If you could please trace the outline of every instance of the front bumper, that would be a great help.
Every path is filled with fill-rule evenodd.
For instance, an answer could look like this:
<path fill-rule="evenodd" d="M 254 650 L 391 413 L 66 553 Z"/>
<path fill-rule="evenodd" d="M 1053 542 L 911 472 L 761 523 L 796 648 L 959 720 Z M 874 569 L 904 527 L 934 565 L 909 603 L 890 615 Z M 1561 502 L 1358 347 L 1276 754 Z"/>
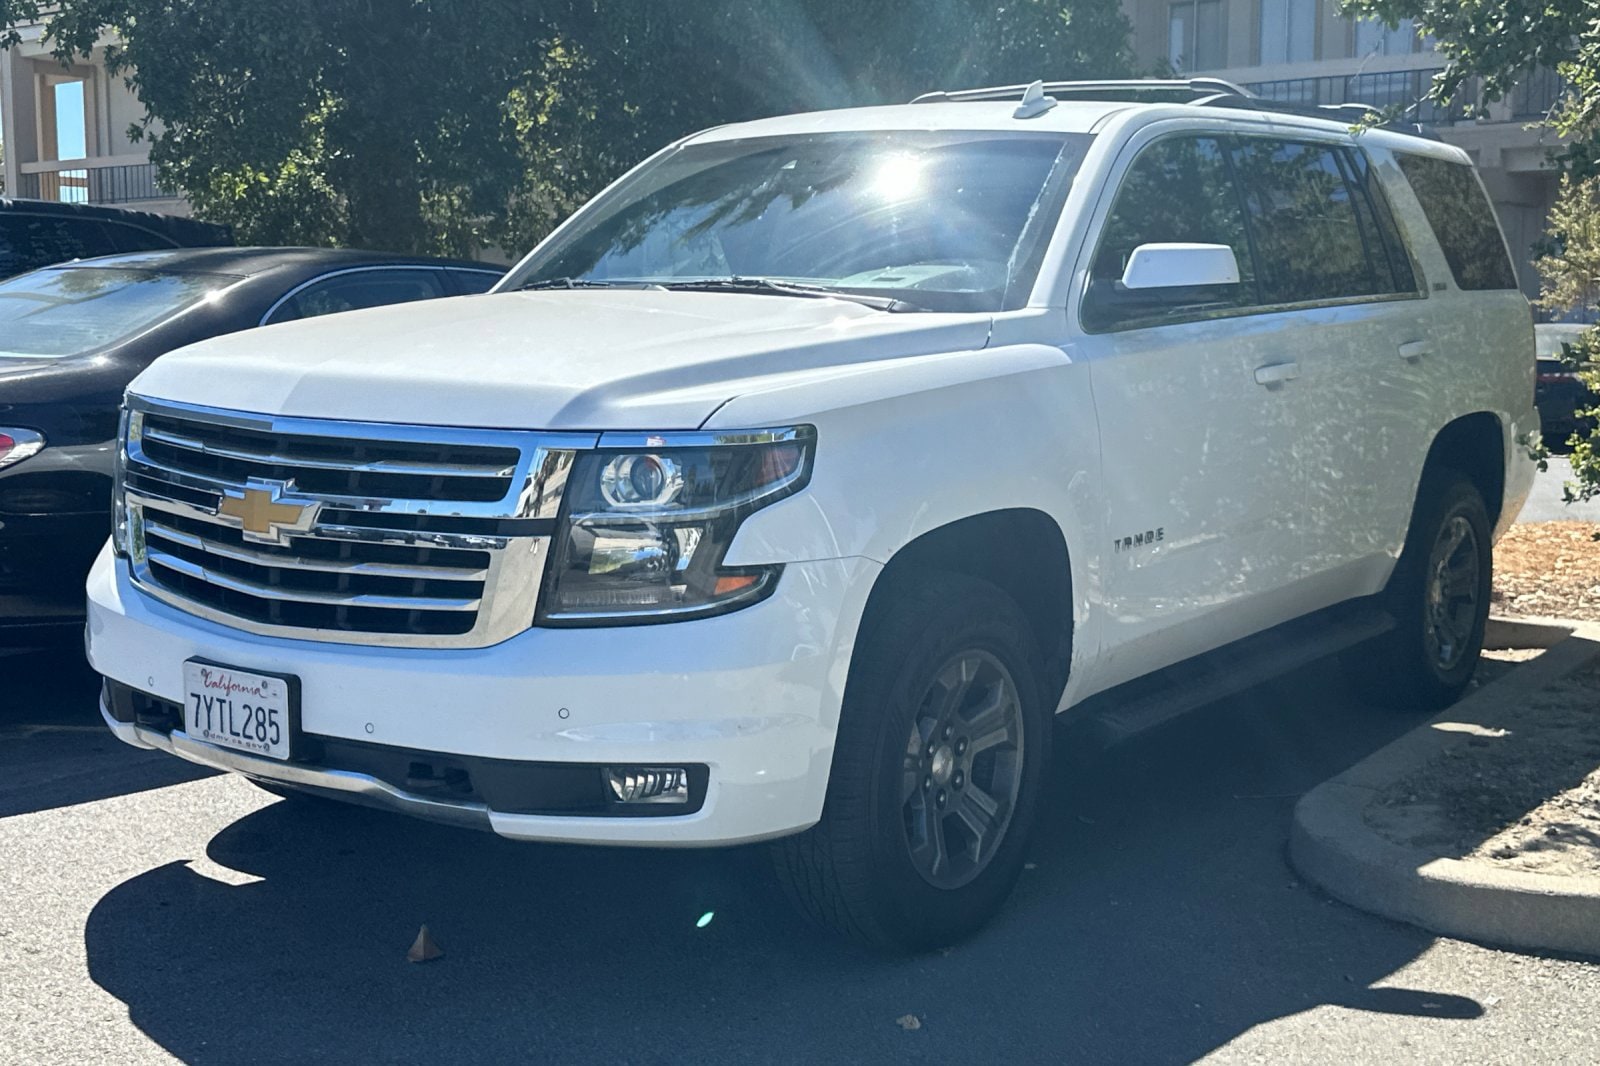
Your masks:
<path fill-rule="evenodd" d="M 644 845 L 719 845 L 759 840 L 802 830 L 820 817 L 854 633 L 879 566 L 862 558 L 788 564 L 773 597 L 727 616 L 658 626 L 531 630 L 483 649 L 405 649 L 331 644 L 258 636 L 188 615 L 138 592 L 108 549 L 89 575 L 88 650 L 93 668 L 113 681 L 168 702 L 182 703 L 182 662 L 193 657 L 300 678 L 302 731 L 335 752 L 319 765 L 279 762 L 204 744 L 175 731 L 119 720 L 103 707 L 107 723 L 120 738 L 136 746 L 155 747 L 209 766 L 520 839 Z M 472 800 L 441 798 L 339 763 L 340 746 L 365 745 L 501 763 L 690 765 L 706 767 L 703 801 L 693 814 L 645 816 L 517 813 Z"/>
<path fill-rule="evenodd" d="M 84 578 L 109 533 L 109 502 L 103 510 L 87 514 L 17 516 L 0 513 L 0 637 L 18 631 L 82 625 L 84 616 Z"/>
<path fill-rule="evenodd" d="M 113 443 L 50 447 L 0 474 L 0 643 L 26 642 L 33 636 L 80 629 L 84 615 L 84 578 L 110 530 L 111 459 Z"/>

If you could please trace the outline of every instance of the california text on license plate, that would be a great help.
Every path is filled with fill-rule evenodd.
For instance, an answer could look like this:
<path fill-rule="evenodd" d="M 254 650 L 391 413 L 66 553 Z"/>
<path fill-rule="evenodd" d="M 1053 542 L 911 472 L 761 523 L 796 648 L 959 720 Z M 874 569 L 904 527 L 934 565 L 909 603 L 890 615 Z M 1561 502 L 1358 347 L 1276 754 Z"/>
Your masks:
<path fill-rule="evenodd" d="M 191 739 L 280 760 L 290 759 L 292 696 L 289 678 L 255 673 L 212 663 L 190 660 L 184 663 L 185 693 L 185 731 Z"/>

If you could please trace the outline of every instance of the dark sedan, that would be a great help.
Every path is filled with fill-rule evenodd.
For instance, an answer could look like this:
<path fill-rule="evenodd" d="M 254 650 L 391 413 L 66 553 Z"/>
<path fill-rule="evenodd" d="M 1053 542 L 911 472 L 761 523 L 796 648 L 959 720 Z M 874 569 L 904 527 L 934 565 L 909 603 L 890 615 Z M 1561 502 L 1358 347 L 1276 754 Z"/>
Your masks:
<path fill-rule="evenodd" d="M 485 291 L 501 276 L 501 269 L 483 264 L 340 250 L 232 248 L 133 253 L 63 264 L 0 281 L 0 641 L 15 644 L 82 622 L 84 577 L 108 534 L 111 482 L 118 414 L 124 389 L 143 368 L 167 351 L 220 334 L 334 312 Z"/>
<path fill-rule="evenodd" d="M 1552 446 L 1564 446 L 1573 432 L 1589 430 L 1592 420 L 1578 416 L 1578 412 L 1600 405 L 1600 399 L 1592 394 L 1575 372 L 1564 360 L 1564 347 L 1575 342 L 1592 327 L 1580 324 L 1551 323 L 1535 325 L 1537 368 L 1536 400 L 1545 439 Z"/>

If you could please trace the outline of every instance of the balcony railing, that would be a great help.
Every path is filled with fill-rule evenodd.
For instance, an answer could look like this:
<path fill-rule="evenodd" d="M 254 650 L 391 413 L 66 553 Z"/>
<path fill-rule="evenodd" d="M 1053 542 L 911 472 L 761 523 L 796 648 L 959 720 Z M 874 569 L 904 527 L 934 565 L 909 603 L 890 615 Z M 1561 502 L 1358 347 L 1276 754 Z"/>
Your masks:
<path fill-rule="evenodd" d="M 17 193 L 22 197 L 70 203 L 121 204 L 173 198 L 173 194 L 161 188 L 157 182 L 155 165 L 146 163 L 95 165 L 86 160 L 22 164 Z"/>
<path fill-rule="evenodd" d="M 1383 108 L 1397 105 L 1406 111 L 1407 120 L 1427 125 L 1449 125 L 1467 119 L 1468 103 L 1478 98 L 1475 83 L 1469 82 L 1456 92 L 1457 99 L 1445 106 L 1423 99 L 1440 68 L 1328 76 L 1249 83 L 1246 87 L 1265 97 L 1287 103 L 1311 105 L 1358 103 Z M 1568 83 L 1553 70 L 1535 70 L 1521 78 L 1509 96 L 1510 120 L 1526 122 L 1542 119 L 1569 89 Z"/>
<path fill-rule="evenodd" d="M 1545 69 L 1531 72 L 1519 82 L 1511 95 L 1512 118 L 1523 121 L 1534 121 L 1545 118 L 1555 106 L 1569 92 L 1570 84 L 1555 71 Z"/>
<path fill-rule="evenodd" d="M 1286 103 L 1313 105 L 1356 103 L 1382 108 L 1397 106 L 1407 110 L 1406 120 L 1432 125 L 1448 125 L 1462 120 L 1466 114 L 1466 104 L 1455 102 L 1443 107 L 1424 98 L 1436 69 L 1375 72 L 1248 83 L 1247 87 L 1262 96 Z M 1460 93 L 1460 97 L 1471 97 L 1471 93 Z"/>

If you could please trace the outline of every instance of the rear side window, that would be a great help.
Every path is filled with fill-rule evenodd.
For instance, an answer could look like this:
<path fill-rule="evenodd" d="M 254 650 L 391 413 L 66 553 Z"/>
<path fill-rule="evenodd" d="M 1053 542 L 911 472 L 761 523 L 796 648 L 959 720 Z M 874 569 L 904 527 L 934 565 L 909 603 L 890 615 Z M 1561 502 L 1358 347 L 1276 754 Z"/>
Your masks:
<path fill-rule="evenodd" d="M 1519 286 L 1498 227 L 1491 205 L 1470 165 L 1431 157 L 1397 153 L 1398 163 L 1420 203 L 1459 288 L 1466 290 L 1515 289 Z"/>
<path fill-rule="evenodd" d="M 1172 137 L 1155 142 L 1137 156 L 1117 193 L 1092 266 L 1088 291 L 1083 306 L 1084 324 L 1093 330 L 1156 324 L 1163 320 L 1188 319 L 1257 303 L 1251 257 L 1240 200 L 1232 182 L 1224 142 L 1218 137 Z M 1124 290 L 1120 281 L 1130 254 L 1140 245 L 1155 243 L 1223 244 L 1232 248 L 1239 265 L 1241 284 L 1203 289 Z"/>
<path fill-rule="evenodd" d="M 1238 141 L 1233 158 L 1247 209 L 1256 256 L 1260 302 L 1268 305 L 1333 300 L 1394 292 L 1394 279 L 1364 191 L 1351 182 L 1340 149 L 1330 145 L 1247 138 Z"/>
<path fill-rule="evenodd" d="M 480 294 L 488 291 L 503 275 L 487 271 L 464 269 L 453 269 L 447 271 L 460 294 Z"/>
<path fill-rule="evenodd" d="M 1387 262 L 1387 276 L 1392 282 L 1392 291 L 1398 293 L 1419 293 L 1419 287 L 1412 258 L 1395 222 L 1392 211 L 1381 185 L 1373 174 L 1366 153 L 1357 149 L 1341 151 L 1341 159 L 1349 168 L 1353 186 L 1360 194 L 1357 199 L 1358 213 L 1362 218 L 1370 247 L 1371 255 Z M 1375 230 L 1376 238 L 1370 236 Z"/>
<path fill-rule="evenodd" d="M 270 313 L 269 324 L 336 313 L 440 297 L 446 294 L 441 279 L 434 270 L 380 268 L 368 270 L 356 270 L 331 276 L 307 286 Z"/>
<path fill-rule="evenodd" d="M 116 250 L 99 222 L 17 212 L 0 214 L 0 276 L 7 276 L 75 259 L 106 255 Z"/>

